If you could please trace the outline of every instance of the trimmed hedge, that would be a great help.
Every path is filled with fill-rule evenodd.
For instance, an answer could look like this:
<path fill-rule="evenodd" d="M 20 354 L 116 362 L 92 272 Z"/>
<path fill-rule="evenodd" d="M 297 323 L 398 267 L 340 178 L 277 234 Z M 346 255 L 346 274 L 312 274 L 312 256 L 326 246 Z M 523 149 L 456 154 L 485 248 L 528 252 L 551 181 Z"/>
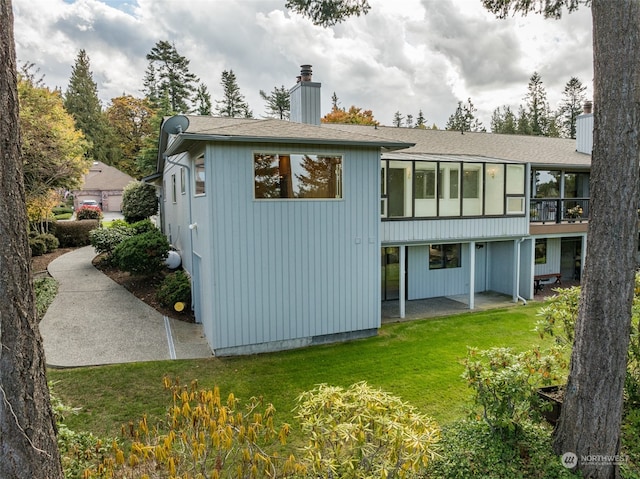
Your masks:
<path fill-rule="evenodd" d="M 161 304 L 165 306 L 172 307 L 179 302 L 185 303 L 187 309 L 191 302 L 191 286 L 189 277 L 183 270 L 179 270 L 166 276 L 158 288 L 156 295 Z"/>
<path fill-rule="evenodd" d="M 159 229 L 155 229 L 126 239 L 116 246 L 113 252 L 113 257 L 115 262 L 121 270 L 136 274 L 148 276 L 153 276 L 159 273 L 166 267 L 165 263 L 170 247 L 167 239 L 163 233 Z"/>
<path fill-rule="evenodd" d="M 60 247 L 73 247 L 86 246 L 90 244 L 89 235 L 90 231 L 99 227 L 99 220 L 91 219 L 86 220 L 82 220 L 66 222 L 57 222 L 55 230 L 55 235 L 58 239 L 60 243 Z"/>

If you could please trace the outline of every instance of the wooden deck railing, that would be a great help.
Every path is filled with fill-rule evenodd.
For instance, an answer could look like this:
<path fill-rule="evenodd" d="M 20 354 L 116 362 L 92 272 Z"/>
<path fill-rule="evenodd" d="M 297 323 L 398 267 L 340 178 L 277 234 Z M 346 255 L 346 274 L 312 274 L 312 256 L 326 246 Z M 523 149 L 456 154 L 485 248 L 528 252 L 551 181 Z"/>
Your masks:
<path fill-rule="evenodd" d="M 543 223 L 582 222 L 589 220 L 589 198 L 534 198 L 530 200 L 530 222 Z"/>

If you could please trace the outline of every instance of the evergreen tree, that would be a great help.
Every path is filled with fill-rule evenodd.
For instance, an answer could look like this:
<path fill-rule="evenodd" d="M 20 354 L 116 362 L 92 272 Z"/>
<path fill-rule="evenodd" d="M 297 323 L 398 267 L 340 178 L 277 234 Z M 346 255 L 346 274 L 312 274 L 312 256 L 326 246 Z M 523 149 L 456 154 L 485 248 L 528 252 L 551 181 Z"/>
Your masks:
<path fill-rule="evenodd" d="M 563 93 L 563 99 L 560 108 L 560 126 L 563 136 L 574 139 L 576 138 L 576 128 L 577 116 L 582 113 L 582 107 L 586 98 L 585 94 L 586 88 L 577 77 L 572 77 L 565 86 Z"/>
<path fill-rule="evenodd" d="M 110 163 L 109 151 L 111 147 L 112 136 L 102 110 L 97 90 L 97 85 L 93 78 L 90 68 L 90 61 L 85 50 L 81 49 L 72 68 L 72 72 L 67 90 L 64 97 L 64 107 L 74 118 L 76 128 L 82 131 L 90 144 L 88 154 L 94 160 Z"/>
<path fill-rule="evenodd" d="M 406 126 L 410 128 L 413 128 L 413 116 L 412 114 L 408 114 L 405 121 Z"/>
<path fill-rule="evenodd" d="M 398 127 L 398 128 L 402 126 L 402 123 L 404 118 L 401 114 L 400 111 L 396 111 L 394 115 L 393 124 L 393 126 Z"/>
<path fill-rule="evenodd" d="M 420 108 L 416 122 L 416 128 L 425 129 L 426 127 L 426 121 L 423 114 L 423 112 Z"/>
<path fill-rule="evenodd" d="M 4 244 L 0 254 L 0 295 L 3 299 L 0 317 L 0 390 L 2 397 L 0 404 L 0 433 L 1 443 L 0 478 L 36 478 L 59 479 L 64 478 L 56 436 L 55 418 L 51 405 L 46 373 L 44 349 L 38 327 L 27 234 L 28 230 L 21 156 L 15 48 L 13 29 L 13 10 L 10 0 L 0 0 L 0 189 L 0 230 Z"/>
<path fill-rule="evenodd" d="M 332 102 L 332 110 L 340 109 L 339 108 L 339 100 L 335 91 L 334 91 L 331 98 Z"/>
<path fill-rule="evenodd" d="M 221 78 L 221 85 L 223 89 L 223 96 L 222 100 L 216 101 L 216 111 L 220 116 L 237 118 L 236 117 L 252 118 L 252 114 L 238 86 L 236 77 L 233 70 L 223 70 Z"/>
<path fill-rule="evenodd" d="M 144 83 L 146 96 L 153 108 L 157 109 L 161 107 L 162 98 L 169 98 L 171 111 L 177 113 L 189 113 L 192 98 L 196 92 L 199 81 L 196 75 L 189 71 L 189 59 L 179 54 L 175 46 L 167 41 L 159 41 L 146 56 L 149 64 L 145 74 Z"/>
<path fill-rule="evenodd" d="M 509 106 L 505 105 L 501 111 L 500 106 L 494 110 L 491 120 L 491 130 L 493 133 L 506 134 L 513 134 L 517 133 L 517 121 L 513 112 Z"/>
<path fill-rule="evenodd" d="M 284 120 L 288 120 L 290 117 L 290 95 L 288 90 L 283 85 L 279 88 L 275 86 L 269 95 L 262 90 L 259 91 L 260 96 L 266 103 L 267 117 L 278 118 Z"/>
<path fill-rule="evenodd" d="M 519 106 L 517 121 L 516 122 L 516 133 L 523 135 L 533 135 L 532 130 L 529 119 L 529 116 L 523 105 Z"/>
<path fill-rule="evenodd" d="M 206 86 L 202 83 L 198 85 L 195 96 L 195 110 L 198 115 L 203 115 L 208 116 L 212 114 L 212 107 L 211 96 Z"/>
<path fill-rule="evenodd" d="M 545 89 L 540 75 L 535 71 L 530 79 L 528 86 L 528 91 L 525 97 L 528 117 L 532 135 L 537 135 L 548 136 L 550 112 Z"/>
<path fill-rule="evenodd" d="M 473 131 L 475 132 L 486 131 L 482 124 L 475 115 L 476 109 L 470 99 L 469 97 L 466 104 L 459 100 L 455 113 L 450 116 L 445 127 L 445 130 L 455 130 L 463 133 L 466 131 Z"/>
<path fill-rule="evenodd" d="M 286 8 L 301 14 L 306 17 L 312 20 L 313 24 L 325 27 L 331 26 L 341 22 L 353 15 L 359 15 L 368 13 L 370 6 L 367 0 L 287 0 L 285 6 Z"/>

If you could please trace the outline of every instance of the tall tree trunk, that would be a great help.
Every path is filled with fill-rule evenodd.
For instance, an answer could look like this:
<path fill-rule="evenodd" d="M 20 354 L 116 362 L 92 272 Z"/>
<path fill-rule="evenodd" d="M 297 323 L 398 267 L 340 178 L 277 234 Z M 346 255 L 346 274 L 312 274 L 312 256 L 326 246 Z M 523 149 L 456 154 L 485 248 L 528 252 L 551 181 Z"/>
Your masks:
<path fill-rule="evenodd" d="M 13 34 L 13 14 L 10 0 L 0 0 L 0 236 L 2 247 L 0 251 L 0 357 L 0 477 L 4 479 L 43 478 L 51 479 L 63 477 L 55 434 L 55 427 L 45 373 L 44 353 L 36 319 L 34 295 L 30 275 L 30 255 L 27 237 L 27 221 L 20 149 L 16 64 Z"/>
<path fill-rule="evenodd" d="M 619 453 L 623 397 L 637 249 L 638 213 L 640 90 L 640 2 L 636 0 L 592 0 L 594 56 L 594 143 L 591 172 L 591 214 L 588 232 L 587 257 L 568 384 L 555 441 L 555 449 L 558 454 L 571 452 L 577 455 L 578 466 L 585 476 L 591 478 L 612 478 L 620 475 L 613 456 Z"/>

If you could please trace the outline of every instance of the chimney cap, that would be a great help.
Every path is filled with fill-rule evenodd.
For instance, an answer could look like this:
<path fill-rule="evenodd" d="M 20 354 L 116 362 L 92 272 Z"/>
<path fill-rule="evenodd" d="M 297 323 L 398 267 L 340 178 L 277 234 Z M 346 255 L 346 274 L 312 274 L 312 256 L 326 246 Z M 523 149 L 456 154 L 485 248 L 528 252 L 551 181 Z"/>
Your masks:
<path fill-rule="evenodd" d="M 306 64 L 302 65 L 301 66 L 300 81 L 306 82 L 310 82 L 312 79 L 312 65 Z"/>
<path fill-rule="evenodd" d="M 593 102 L 589 100 L 588 100 L 584 102 L 583 107 L 583 113 L 586 114 L 591 114 L 593 111 Z"/>

